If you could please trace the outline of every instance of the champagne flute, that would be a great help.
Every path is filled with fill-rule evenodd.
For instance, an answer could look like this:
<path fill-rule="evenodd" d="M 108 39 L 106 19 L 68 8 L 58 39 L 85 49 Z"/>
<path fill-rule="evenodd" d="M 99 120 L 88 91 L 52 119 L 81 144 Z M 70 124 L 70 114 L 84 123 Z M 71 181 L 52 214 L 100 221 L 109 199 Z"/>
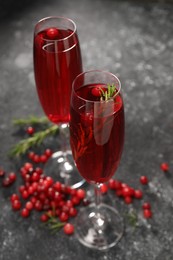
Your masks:
<path fill-rule="evenodd" d="M 59 134 L 62 144 L 61 150 L 53 154 L 50 161 L 46 164 L 45 171 L 50 174 L 56 175 L 58 180 L 75 188 L 76 188 L 82 185 L 84 181 L 78 173 L 76 173 L 77 169 L 75 166 L 68 143 L 69 136 L 68 125 L 70 117 L 69 108 L 70 110 L 70 99 L 72 83 L 75 77 L 82 72 L 82 61 L 79 41 L 75 23 L 68 18 L 51 16 L 52 17 L 46 17 L 36 23 L 34 30 L 34 71 L 37 90 L 40 102 L 45 114 L 51 122 L 59 126 Z"/>
<path fill-rule="evenodd" d="M 94 185 L 95 193 L 95 202 L 81 210 L 76 218 L 76 233 L 77 237 L 81 243 L 88 247 L 103 250 L 107 249 L 115 245 L 119 241 L 122 236 L 124 227 L 122 219 L 116 209 L 111 206 L 101 202 L 101 193 L 100 188 L 103 183 L 108 181 L 114 174 L 119 164 L 123 148 L 124 138 L 124 113 L 123 100 L 121 92 L 121 85 L 119 80 L 115 75 L 104 71 L 95 70 L 86 72 L 77 76 L 73 83 L 72 90 L 70 110 L 70 139 L 73 156 L 80 173 L 88 183 Z"/>

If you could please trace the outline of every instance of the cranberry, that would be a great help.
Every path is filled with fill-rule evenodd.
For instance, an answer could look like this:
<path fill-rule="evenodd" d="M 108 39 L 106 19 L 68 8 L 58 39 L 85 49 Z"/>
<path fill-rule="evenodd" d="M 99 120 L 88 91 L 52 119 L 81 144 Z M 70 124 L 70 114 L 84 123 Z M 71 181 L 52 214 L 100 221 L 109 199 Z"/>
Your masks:
<path fill-rule="evenodd" d="M 107 193 L 108 189 L 108 187 L 105 183 L 101 185 L 100 190 L 102 194 L 103 194 Z"/>
<path fill-rule="evenodd" d="M 122 189 L 122 193 L 123 197 L 130 197 L 132 193 L 131 192 L 131 188 L 127 186 Z"/>
<path fill-rule="evenodd" d="M 19 199 L 14 199 L 16 200 L 12 201 L 12 208 L 15 210 L 20 210 L 22 205 L 21 206 L 21 201 L 20 203 Z"/>
<path fill-rule="evenodd" d="M 46 33 L 49 39 L 54 40 L 52 39 L 56 39 L 59 33 L 58 29 L 56 28 L 51 28 L 47 29 L 47 32 Z"/>
<path fill-rule="evenodd" d="M 33 161 L 36 163 L 40 163 L 40 156 L 36 154 L 35 154 L 33 158 Z"/>
<path fill-rule="evenodd" d="M 76 216 L 78 212 L 76 208 L 72 207 L 69 209 L 69 216 L 74 217 Z"/>
<path fill-rule="evenodd" d="M 41 201 L 40 200 L 36 200 L 35 204 L 34 202 L 34 207 L 37 211 L 41 211 L 43 209 L 43 205 Z"/>
<path fill-rule="evenodd" d="M 33 172 L 31 179 L 34 183 L 35 182 L 39 181 L 40 177 L 40 176 L 37 172 Z"/>
<path fill-rule="evenodd" d="M 29 196 L 29 194 L 27 190 L 23 190 L 21 194 L 21 195 L 23 199 L 27 199 Z"/>
<path fill-rule="evenodd" d="M 133 201 L 131 196 L 126 196 L 124 199 L 125 203 L 127 204 L 131 204 Z"/>
<path fill-rule="evenodd" d="M 116 185 L 115 182 L 117 182 L 113 179 L 111 179 L 108 181 L 108 185 L 111 190 L 115 190 Z"/>
<path fill-rule="evenodd" d="M 82 200 L 83 199 L 85 198 L 86 194 L 85 190 L 81 189 L 78 189 L 76 194 L 78 198 Z"/>
<path fill-rule="evenodd" d="M 79 205 L 80 203 L 80 198 L 77 196 L 73 196 L 71 199 L 72 203 L 75 205 Z"/>
<path fill-rule="evenodd" d="M 165 162 L 160 165 L 161 170 L 165 172 L 169 171 L 169 167 L 168 163 Z"/>
<path fill-rule="evenodd" d="M 3 179 L 2 184 L 4 187 L 7 187 L 11 185 L 12 183 L 9 177 L 7 177 Z"/>
<path fill-rule="evenodd" d="M 45 156 L 44 154 L 40 156 L 40 162 L 45 163 L 46 163 L 47 159 L 46 154 Z"/>
<path fill-rule="evenodd" d="M 51 149 L 46 149 L 44 153 L 45 154 L 48 159 L 52 154 L 53 153 Z"/>
<path fill-rule="evenodd" d="M 30 201 L 29 201 L 25 204 L 25 208 L 29 210 L 32 210 L 33 208 L 33 203 Z"/>
<path fill-rule="evenodd" d="M 135 190 L 134 195 L 135 198 L 137 199 L 141 199 L 143 196 L 143 194 L 141 190 Z"/>
<path fill-rule="evenodd" d="M 29 128 L 28 126 L 26 130 L 27 134 L 31 135 L 34 134 L 35 130 L 32 126 L 29 126 Z"/>
<path fill-rule="evenodd" d="M 99 87 L 93 87 L 91 90 L 91 94 L 96 97 L 100 97 L 102 93 L 101 88 Z"/>
<path fill-rule="evenodd" d="M 30 151 L 28 154 L 28 158 L 32 160 L 34 159 L 35 153 L 36 152 Z"/>
<path fill-rule="evenodd" d="M 122 197 L 123 196 L 123 192 L 122 189 L 119 189 L 115 191 L 115 193 L 118 197 Z"/>
<path fill-rule="evenodd" d="M 149 209 L 144 209 L 143 212 L 144 217 L 147 218 L 151 218 L 152 216 L 152 211 Z"/>
<path fill-rule="evenodd" d="M 54 183 L 54 188 L 55 190 L 60 192 L 61 190 L 61 185 L 62 187 L 61 183 L 57 181 L 57 182 Z"/>
<path fill-rule="evenodd" d="M 74 233 L 74 225 L 70 223 L 66 223 L 63 228 L 65 234 L 70 235 Z"/>
<path fill-rule="evenodd" d="M 21 216 L 24 218 L 26 218 L 30 215 L 30 211 L 26 208 L 23 208 L 21 212 Z"/>
<path fill-rule="evenodd" d="M 150 203 L 146 202 L 144 202 L 142 206 L 143 209 L 145 210 L 146 209 L 150 210 L 151 208 L 151 207 Z"/>
<path fill-rule="evenodd" d="M 10 198 L 11 203 L 12 202 L 16 200 L 19 200 L 19 196 L 17 194 L 13 193 Z"/>
<path fill-rule="evenodd" d="M 0 169 L 0 177 L 4 177 L 5 176 L 5 172 L 1 167 Z"/>
<path fill-rule="evenodd" d="M 60 221 L 62 222 L 66 222 L 67 221 L 69 217 L 67 213 L 66 212 L 62 212 L 59 217 Z"/>
<path fill-rule="evenodd" d="M 141 184 L 146 185 L 148 184 L 148 180 L 147 176 L 141 176 L 140 179 Z"/>
<path fill-rule="evenodd" d="M 33 169 L 33 164 L 28 162 L 27 161 L 24 165 L 24 169 L 28 171 L 32 171 Z"/>
<path fill-rule="evenodd" d="M 47 222 L 49 218 L 50 217 L 46 214 L 42 214 L 40 217 L 40 220 L 43 222 Z"/>

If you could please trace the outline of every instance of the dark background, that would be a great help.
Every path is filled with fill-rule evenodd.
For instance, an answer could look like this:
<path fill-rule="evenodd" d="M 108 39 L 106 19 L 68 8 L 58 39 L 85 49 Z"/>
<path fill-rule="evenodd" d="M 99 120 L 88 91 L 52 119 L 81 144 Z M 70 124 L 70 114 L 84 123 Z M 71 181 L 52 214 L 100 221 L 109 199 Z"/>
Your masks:
<path fill-rule="evenodd" d="M 16 171 L 16 161 L 9 158 L 8 154 L 11 147 L 17 143 L 21 138 L 11 121 L 16 118 L 25 118 L 31 115 L 42 116 L 43 113 L 38 100 L 34 81 L 32 57 L 33 37 L 34 26 L 39 19 L 52 15 L 66 16 L 74 20 L 77 26 L 85 70 L 97 68 L 110 71 L 118 76 L 121 80 L 124 98 L 126 118 L 126 136 L 124 150 L 120 166 L 115 176 L 133 187 L 143 189 L 145 196 L 142 201 L 148 200 L 152 204 L 153 218 L 147 221 L 143 218 L 141 208 L 142 200 L 126 206 L 123 201 L 112 195 L 110 203 L 116 204 L 122 216 L 133 209 L 137 212 L 138 218 L 137 228 L 132 227 L 125 219 L 126 227 L 124 236 L 117 247 L 103 253 L 88 249 L 79 244 L 75 237 L 67 237 L 61 231 L 55 235 L 51 235 L 47 229 L 41 227 L 37 214 L 33 214 L 30 218 L 24 220 L 16 213 L 12 212 L 8 196 L 14 191 L 16 186 L 6 189 L 0 186 L 0 260 L 53 260 L 88 259 L 111 260 L 168 260 L 172 259 L 173 223 L 172 217 L 173 213 L 173 191 L 172 187 L 173 179 L 173 139 L 172 135 L 173 129 L 173 29 L 173 6 L 172 1 L 149 1 L 87 0 L 11 1 L 0 1 L 0 143 L 0 166 L 7 171 Z M 148 187 L 141 187 L 139 180 L 140 175 L 146 175 L 150 181 Z M 170 175 L 163 173 L 160 169 L 161 162 L 168 162 L 170 166 Z"/>

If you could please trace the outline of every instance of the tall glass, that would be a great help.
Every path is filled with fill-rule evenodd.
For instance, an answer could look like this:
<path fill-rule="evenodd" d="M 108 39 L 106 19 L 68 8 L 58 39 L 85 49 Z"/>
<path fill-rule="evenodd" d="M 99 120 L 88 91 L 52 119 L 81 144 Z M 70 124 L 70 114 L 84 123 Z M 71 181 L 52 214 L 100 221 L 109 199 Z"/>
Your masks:
<path fill-rule="evenodd" d="M 108 72 L 95 70 L 82 73 L 76 77 L 73 83 L 72 90 L 70 112 L 71 117 L 70 122 L 70 139 L 73 156 L 81 176 L 89 183 L 94 185 L 95 193 L 95 202 L 89 206 L 81 209 L 76 219 L 76 234 L 80 242 L 89 247 L 104 250 L 113 246 L 117 243 L 122 236 L 124 227 L 122 219 L 116 209 L 111 206 L 101 202 L 101 195 L 100 188 L 103 183 L 108 181 L 114 174 L 120 162 L 124 141 L 124 112 L 123 99 L 121 91 L 121 85 L 119 79 L 114 75 Z"/>
<path fill-rule="evenodd" d="M 82 72 L 82 61 L 78 36 L 75 23 L 70 19 L 63 17 L 48 17 L 42 19 L 35 25 L 34 32 L 34 69 L 36 86 L 40 102 L 45 114 L 51 122 L 58 125 L 60 130 L 60 136 L 62 143 L 61 150 L 53 154 L 51 161 L 47 164 L 46 171 L 48 172 L 52 171 L 52 174 L 56 175 L 59 180 L 74 187 L 79 187 L 83 182 L 83 181 L 80 175 L 76 173 L 77 169 L 74 165 L 71 154 L 71 150 L 68 146 L 68 140 L 69 136 L 68 131 L 68 125 L 70 117 L 69 108 L 70 110 L 70 99 L 72 84 L 75 77 Z M 72 174 L 74 170 L 76 174 Z"/>

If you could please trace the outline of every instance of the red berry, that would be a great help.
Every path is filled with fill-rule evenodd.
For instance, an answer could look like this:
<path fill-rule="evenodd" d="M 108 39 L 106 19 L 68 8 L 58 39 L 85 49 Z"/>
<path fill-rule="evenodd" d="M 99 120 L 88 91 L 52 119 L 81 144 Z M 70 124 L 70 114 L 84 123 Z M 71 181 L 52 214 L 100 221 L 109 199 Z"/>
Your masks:
<path fill-rule="evenodd" d="M 35 155 L 35 152 L 31 151 L 28 153 L 29 160 L 30 158 L 32 161 Z"/>
<path fill-rule="evenodd" d="M 61 183 L 57 181 L 57 182 L 54 183 L 54 188 L 55 190 L 60 192 L 61 190 L 61 185 L 62 187 Z"/>
<path fill-rule="evenodd" d="M 131 204 L 133 202 L 132 197 L 128 196 L 127 195 L 124 199 L 125 203 L 127 204 Z"/>
<path fill-rule="evenodd" d="M 24 208 L 23 208 L 21 212 L 21 216 L 24 218 L 26 218 L 30 215 L 30 211 L 28 209 Z"/>
<path fill-rule="evenodd" d="M 11 203 L 12 202 L 16 200 L 19 200 L 19 196 L 17 194 L 13 193 L 10 198 Z"/>
<path fill-rule="evenodd" d="M 43 214 L 40 216 L 40 220 L 43 222 L 47 222 L 49 218 L 47 214 Z"/>
<path fill-rule="evenodd" d="M 115 186 L 116 188 L 115 183 L 116 181 L 114 179 L 110 179 L 108 183 L 108 185 L 110 189 L 115 190 Z"/>
<path fill-rule="evenodd" d="M 147 176 L 141 176 L 140 179 L 141 184 L 145 185 L 148 184 L 148 180 Z"/>
<path fill-rule="evenodd" d="M 122 193 L 123 197 L 130 197 L 132 193 L 131 192 L 131 188 L 127 186 L 122 189 Z"/>
<path fill-rule="evenodd" d="M 149 209 L 144 209 L 143 212 L 144 217 L 147 218 L 151 218 L 152 216 L 152 211 Z"/>
<path fill-rule="evenodd" d="M 102 194 L 103 194 L 107 193 L 108 189 L 108 187 L 105 183 L 101 185 L 100 190 Z"/>
<path fill-rule="evenodd" d="M 21 202 L 17 199 L 13 201 L 12 204 L 12 208 L 15 210 L 19 210 L 21 207 Z"/>
<path fill-rule="evenodd" d="M 35 204 L 34 202 L 34 207 L 37 211 L 41 211 L 43 209 L 43 205 L 41 201 L 40 200 L 36 200 Z"/>
<path fill-rule="evenodd" d="M 76 216 L 78 212 L 76 208 L 72 207 L 69 209 L 69 216 L 71 217 L 75 217 Z"/>
<path fill-rule="evenodd" d="M 66 222 L 67 221 L 69 217 L 67 213 L 66 212 L 62 212 L 59 217 L 60 221 L 62 222 Z"/>
<path fill-rule="evenodd" d="M 144 202 L 142 206 L 143 209 L 145 210 L 146 209 L 150 210 L 151 208 L 151 207 L 150 203 L 146 202 Z"/>
<path fill-rule="evenodd" d="M 45 156 L 44 154 L 40 156 L 40 161 L 43 163 L 45 163 L 47 160 L 46 154 Z"/>
<path fill-rule="evenodd" d="M 10 180 L 11 184 L 12 183 L 16 180 L 16 174 L 14 172 L 10 172 L 8 176 Z"/>
<path fill-rule="evenodd" d="M 26 130 L 26 132 L 30 135 L 32 135 L 35 131 L 35 129 L 31 126 L 29 126 Z"/>
<path fill-rule="evenodd" d="M 93 87 L 91 90 L 92 95 L 96 97 L 100 97 L 102 92 L 100 87 Z"/>
<path fill-rule="evenodd" d="M 11 182 L 9 177 L 7 177 L 3 179 L 2 184 L 4 187 L 7 187 L 11 185 L 13 183 Z"/>
<path fill-rule="evenodd" d="M 0 177 L 4 177 L 5 176 L 5 172 L 1 167 L 0 169 Z"/>
<path fill-rule="evenodd" d="M 32 177 L 31 178 L 32 182 L 36 182 L 39 181 L 40 177 L 40 176 L 37 172 L 33 172 Z"/>
<path fill-rule="evenodd" d="M 29 196 L 29 194 L 27 190 L 23 190 L 21 194 L 21 195 L 23 199 L 27 199 Z"/>
<path fill-rule="evenodd" d="M 81 189 L 78 189 L 76 194 L 78 198 L 82 200 L 83 199 L 85 198 L 86 194 L 85 190 Z"/>
<path fill-rule="evenodd" d="M 31 210 L 33 209 L 33 203 L 30 201 L 28 201 L 25 206 L 26 209 Z"/>
<path fill-rule="evenodd" d="M 53 153 L 51 149 L 46 149 L 44 153 L 45 154 L 48 159 L 52 154 Z"/>
<path fill-rule="evenodd" d="M 63 229 L 65 234 L 70 235 L 74 233 L 74 225 L 70 223 L 67 223 L 65 224 Z"/>
<path fill-rule="evenodd" d="M 135 190 L 134 193 L 134 197 L 138 199 L 141 199 L 143 196 L 143 194 L 141 190 Z"/>
<path fill-rule="evenodd" d="M 26 162 L 24 165 L 24 169 L 28 171 L 33 171 L 33 164 L 29 162 Z"/>
<path fill-rule="evenodd" d="M 168 163 L 165 162 L 160 165 L 161 170 L 165 172 L 169 171 L 169 167 Z"/>
<path fill-rule="evenodd" d="M 56 39 L 57 35 L 58 37 L 59 32 L 57 28 L 51 28 L 47 29 L 47 32 L 46 33 L 49 39 L 54 40 L 52 39 Z"/>
<path fill-rule="evenodd" d="M 33 161 L 36 163 L 40 163 L 40 156 L 36 154 L 35 154 L 33 158 Z"/>

